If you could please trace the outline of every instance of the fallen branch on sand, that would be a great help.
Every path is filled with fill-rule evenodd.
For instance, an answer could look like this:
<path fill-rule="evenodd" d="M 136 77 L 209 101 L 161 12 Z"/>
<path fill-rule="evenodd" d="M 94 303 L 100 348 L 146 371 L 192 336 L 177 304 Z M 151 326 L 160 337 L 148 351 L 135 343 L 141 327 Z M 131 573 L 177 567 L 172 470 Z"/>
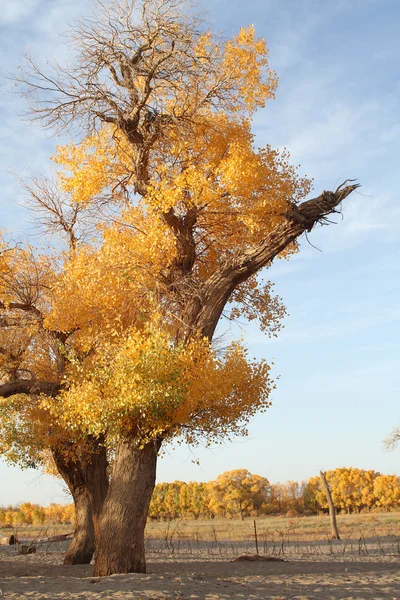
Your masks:
<path fill-rule="evenodd" d="M 243 555 L 229 562 L 244 562 L 248 561 L 253 562 L 260 561 L 264 562 L 268 561 L 275 562 L 286 562 L 285 559 L 280 558 L 276 557 L 267 556 L 255 555 Z"/>

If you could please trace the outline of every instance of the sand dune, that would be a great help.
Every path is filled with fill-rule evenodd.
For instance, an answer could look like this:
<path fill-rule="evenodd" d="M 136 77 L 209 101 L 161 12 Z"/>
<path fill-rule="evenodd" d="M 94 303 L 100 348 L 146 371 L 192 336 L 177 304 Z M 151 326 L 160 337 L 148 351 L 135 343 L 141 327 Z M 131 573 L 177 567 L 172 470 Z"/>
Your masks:
<path fill-rule="evenodd" d="M 352 558 L 333 562 L 325 557 L 320 560 L 296 560 L 285 562 L 256 562 L 232 563 L 228 560 L 212 560 L 184 557 L 173 559 L 149 557 L 147 574 L 117 575 L 100 579 L 92 577 L 92 566 L 61 567 L 61 553 L 39 554 L 27 556 L 14 556 L 3 554 L 0 560 L 0 585 L 5 599 L 77 600 L 94 599 L 131 600 L 220 600 L 224 599 L 253 600 L 295 600 L 342 600 L 381 599 L 400 600 L 400 561 L 398 557 L 385 557 L 379 560 L 368 558 L 356 561 Z"/>

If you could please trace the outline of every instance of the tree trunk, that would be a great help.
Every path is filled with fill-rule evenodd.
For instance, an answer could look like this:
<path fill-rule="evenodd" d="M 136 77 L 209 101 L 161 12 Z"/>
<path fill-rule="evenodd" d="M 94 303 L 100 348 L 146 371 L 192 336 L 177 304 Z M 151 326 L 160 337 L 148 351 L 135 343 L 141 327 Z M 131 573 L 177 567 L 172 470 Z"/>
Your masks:
<path fill-rule="evenodd" d="M 89 495 L 91 506 L 95 540 L 96 546 L 99 537 L 100 519 L 103 506 L 107 493 L 109 485 L 109 481 L 107 472 L 108 466 L 107 453 L 105 445 L 97 440 L 92 447 L 91 455 L 87 457 L 88 461 L 83 472 L 85 481 L 85 485 Z"/>
<path fill-rule="evenodd" d="M 330 517 L 331 521 L 331 525 L 332 539 L 340 539 L 336 518 L 336 510 L 332 498 L 328 483 L 326 477 L 326 473 L 320 470 L 320 476 L 321 480 L 327 499 Z"/>
<path fill-rule="evenodd" d="M 95 538 L 90 497 L 85 487 L 76 487 L 73 494 L 75 509 L 75 518 L 74 535 L 65 555 L 63 563 L 65 565 L 90 564 L 95 550 Z"/>
<path fill-rule="evenodd" d="M 77 451 L 77 445 L 72 442 L 66 442 L 53 449 L 53 457 L 59 472 L 69 488 L 75 504 L 75 528 L 73 538 L 64 559 L 65 565 L 87 564 L 91 562 L 94 553 L 96 540 L 98 535 L 99 517 L 108 488 L 107 461 L 106 449 L 99 439 L 88 437 L 83 448 Z"/>
<path fill-rule="evenodd" d="M 86 487 L 83 474 L 84 470 L 83 466 L 77 457 L 67 452 L 72 452 L 71 448 L 66 448 L 64 443 L 63 448 L 59 447 L 53 449 L 53 457 L 58 470 L 68 487 L 74 500 L 75 510 L 75 520 L 74 535 L 64 558 L 64 565 L 88 564 L 91 562 L 94 552 L 95 545 L 91 503 L 90 496 Z"/>
<path fill-rule="evenodd" d="M 96 554 L 94 576 L 106 576 L 118 573 L 128 573 L 132 572 L 145 573 L 146 569 L 144 541 L 144 532 L 151 496 L 155 485 L 157 456 L 161 443 L 153 440 L 140 448 L 136 440 L 132 437 L 124 440 L 117 447 L 112 476 L 107 496 L 103 508 L 100 525 L 100 532 Z"/>

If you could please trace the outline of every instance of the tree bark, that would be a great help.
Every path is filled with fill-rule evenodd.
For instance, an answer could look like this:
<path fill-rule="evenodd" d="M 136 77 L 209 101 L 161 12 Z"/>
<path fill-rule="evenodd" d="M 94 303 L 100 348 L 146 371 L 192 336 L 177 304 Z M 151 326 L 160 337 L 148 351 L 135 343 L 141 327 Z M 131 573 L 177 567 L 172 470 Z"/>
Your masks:
<path fill-rule="evenodd" d="M 340 537 L 337 525 L 336 516 L 336 510 L 332 498 L 328 483 L 326 477 L 326 473 L 320 470 L 320 476 L 321 480 L 327 499 L 330 517 L 331 521 L 331 525 L 332 539 L 340 539 Z"/>
<path fill-rule="evenodd" d="M 99 538 L 100 528 L 100 518 L 109 485 L 108 472 L 107 474 L 108 466 L 107 452 L 102 440 L 95 440 L 92 453 L 84 471 L 85 485 L 89 495 L 92 512 L 95 540 L 95 546 L 97 546 L 97 542 Z"/>
<path fill-rule="evenodd" d="M 89 436 L 83 448 L 77 451 L 74 443 L 69 441 L 53 449 L 53 457 L 58 470 L 70 490 L 75 506 L 75 528 L 73 538 L 64 559 L 64 565 L 87 564 L 91 562 L 95 549 L 99 528 L 99 517 L 108 488 L 107 461 L 106 449 L 100 440 Z"/>
<path fill-rule="evenodd" d="M 243 282 L 269 264 L 289 245 L 304 233 L 312 230 L 315 225 L 325 221 L 328 215 L 337 212 L 336 207 L 349 195 L 358 188 L 358 184 L 347 185 L 347 180 L 333 192 L 325 191 L 317 197 L 292 207 L 290 211 L 284 215 L 286 219 L 272 230 L 261 242 L 232 258 L 227 260 L 202 284 L 194 295 L 185 302 L 185 307 L 180 317 L 182 324 L 178 338 L 186 343 L 194 333 L 199 333 L 211 341 L 222 313 L 234 290 Z"/>
<path fill-rule="evenodd" d="M 49 382 L 24 379 L 18 379 L 0 385 L 0 397 L 7 398 L 17 394 L 27 394 L 29 395 L 42 394 L 53 397 L 57 395 L 61 389 L 61 385 L 56 382 Z"/>
<path fill-rule="evenodd" d="M 103 508 L 100 525 L 100 532 L 96 554 L 94 576 L 106 576 L 118 573 L 128 573 L 132 572 L 145 573 L 146 569 L 144 541 L 144 532 L 150 500 L 155 485 L 157 457 L 161 442 L 157 441 L 148 442 L 145 446 L 139 447 L 136 439 L 132 437 L 124 440 L 117 447 L 112 476 L 107 496 Z"/>
<path fill-rule="evenodd" d="M 53 450 L 53 457 L 58 470 L 68 487 L 74 500 L 75 510 L 75 520 L 74 535 L 63 561 L 65 565 L 90 564 L 94 553 L 95 545 L 94 530 L 90 497 L 87 489 L 85 485 L 85 480 L 83 474 L 85 469 L 77 457 L 68 454 L 71 448 L 62 448 L 58 447 Z"/>
<path fill-rule="evenodd" d="M 75 519 L 74 534 L 71 542 L 64 557 L 63 565 L 67 565 L 90 564 L 94 554 L 95 548 L 95 537 L 90 498 L 85 486 L 75 488 L 73 496 L 75 508 Z"/>

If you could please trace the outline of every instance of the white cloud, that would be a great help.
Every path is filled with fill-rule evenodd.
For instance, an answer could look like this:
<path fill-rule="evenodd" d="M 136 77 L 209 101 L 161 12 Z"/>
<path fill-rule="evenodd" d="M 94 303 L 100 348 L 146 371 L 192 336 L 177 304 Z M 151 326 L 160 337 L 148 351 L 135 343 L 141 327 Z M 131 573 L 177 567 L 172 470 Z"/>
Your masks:
<path fill-rule="evenodd" d="M 36 10 L 39 5 L 41 0 L 2 0 L 0 8 L 0 24 L 9 25 L 23 19 L 30 17 L 32 13 Z"/>
<path fill-rule="evenodd" d="M 350 237 L 355 244 L 364 235 L 374 231 L 381 231 L 390 229 L 394 227 L 397 229 L 396 221 L 400 213 L 400 209 L 393 204 L 388 205 L 388 200 L 380 195 L 375 197 L 367 196 L 355 196 L 346 204 L 345 217 L 342 229 L 343 235 Z"/>

